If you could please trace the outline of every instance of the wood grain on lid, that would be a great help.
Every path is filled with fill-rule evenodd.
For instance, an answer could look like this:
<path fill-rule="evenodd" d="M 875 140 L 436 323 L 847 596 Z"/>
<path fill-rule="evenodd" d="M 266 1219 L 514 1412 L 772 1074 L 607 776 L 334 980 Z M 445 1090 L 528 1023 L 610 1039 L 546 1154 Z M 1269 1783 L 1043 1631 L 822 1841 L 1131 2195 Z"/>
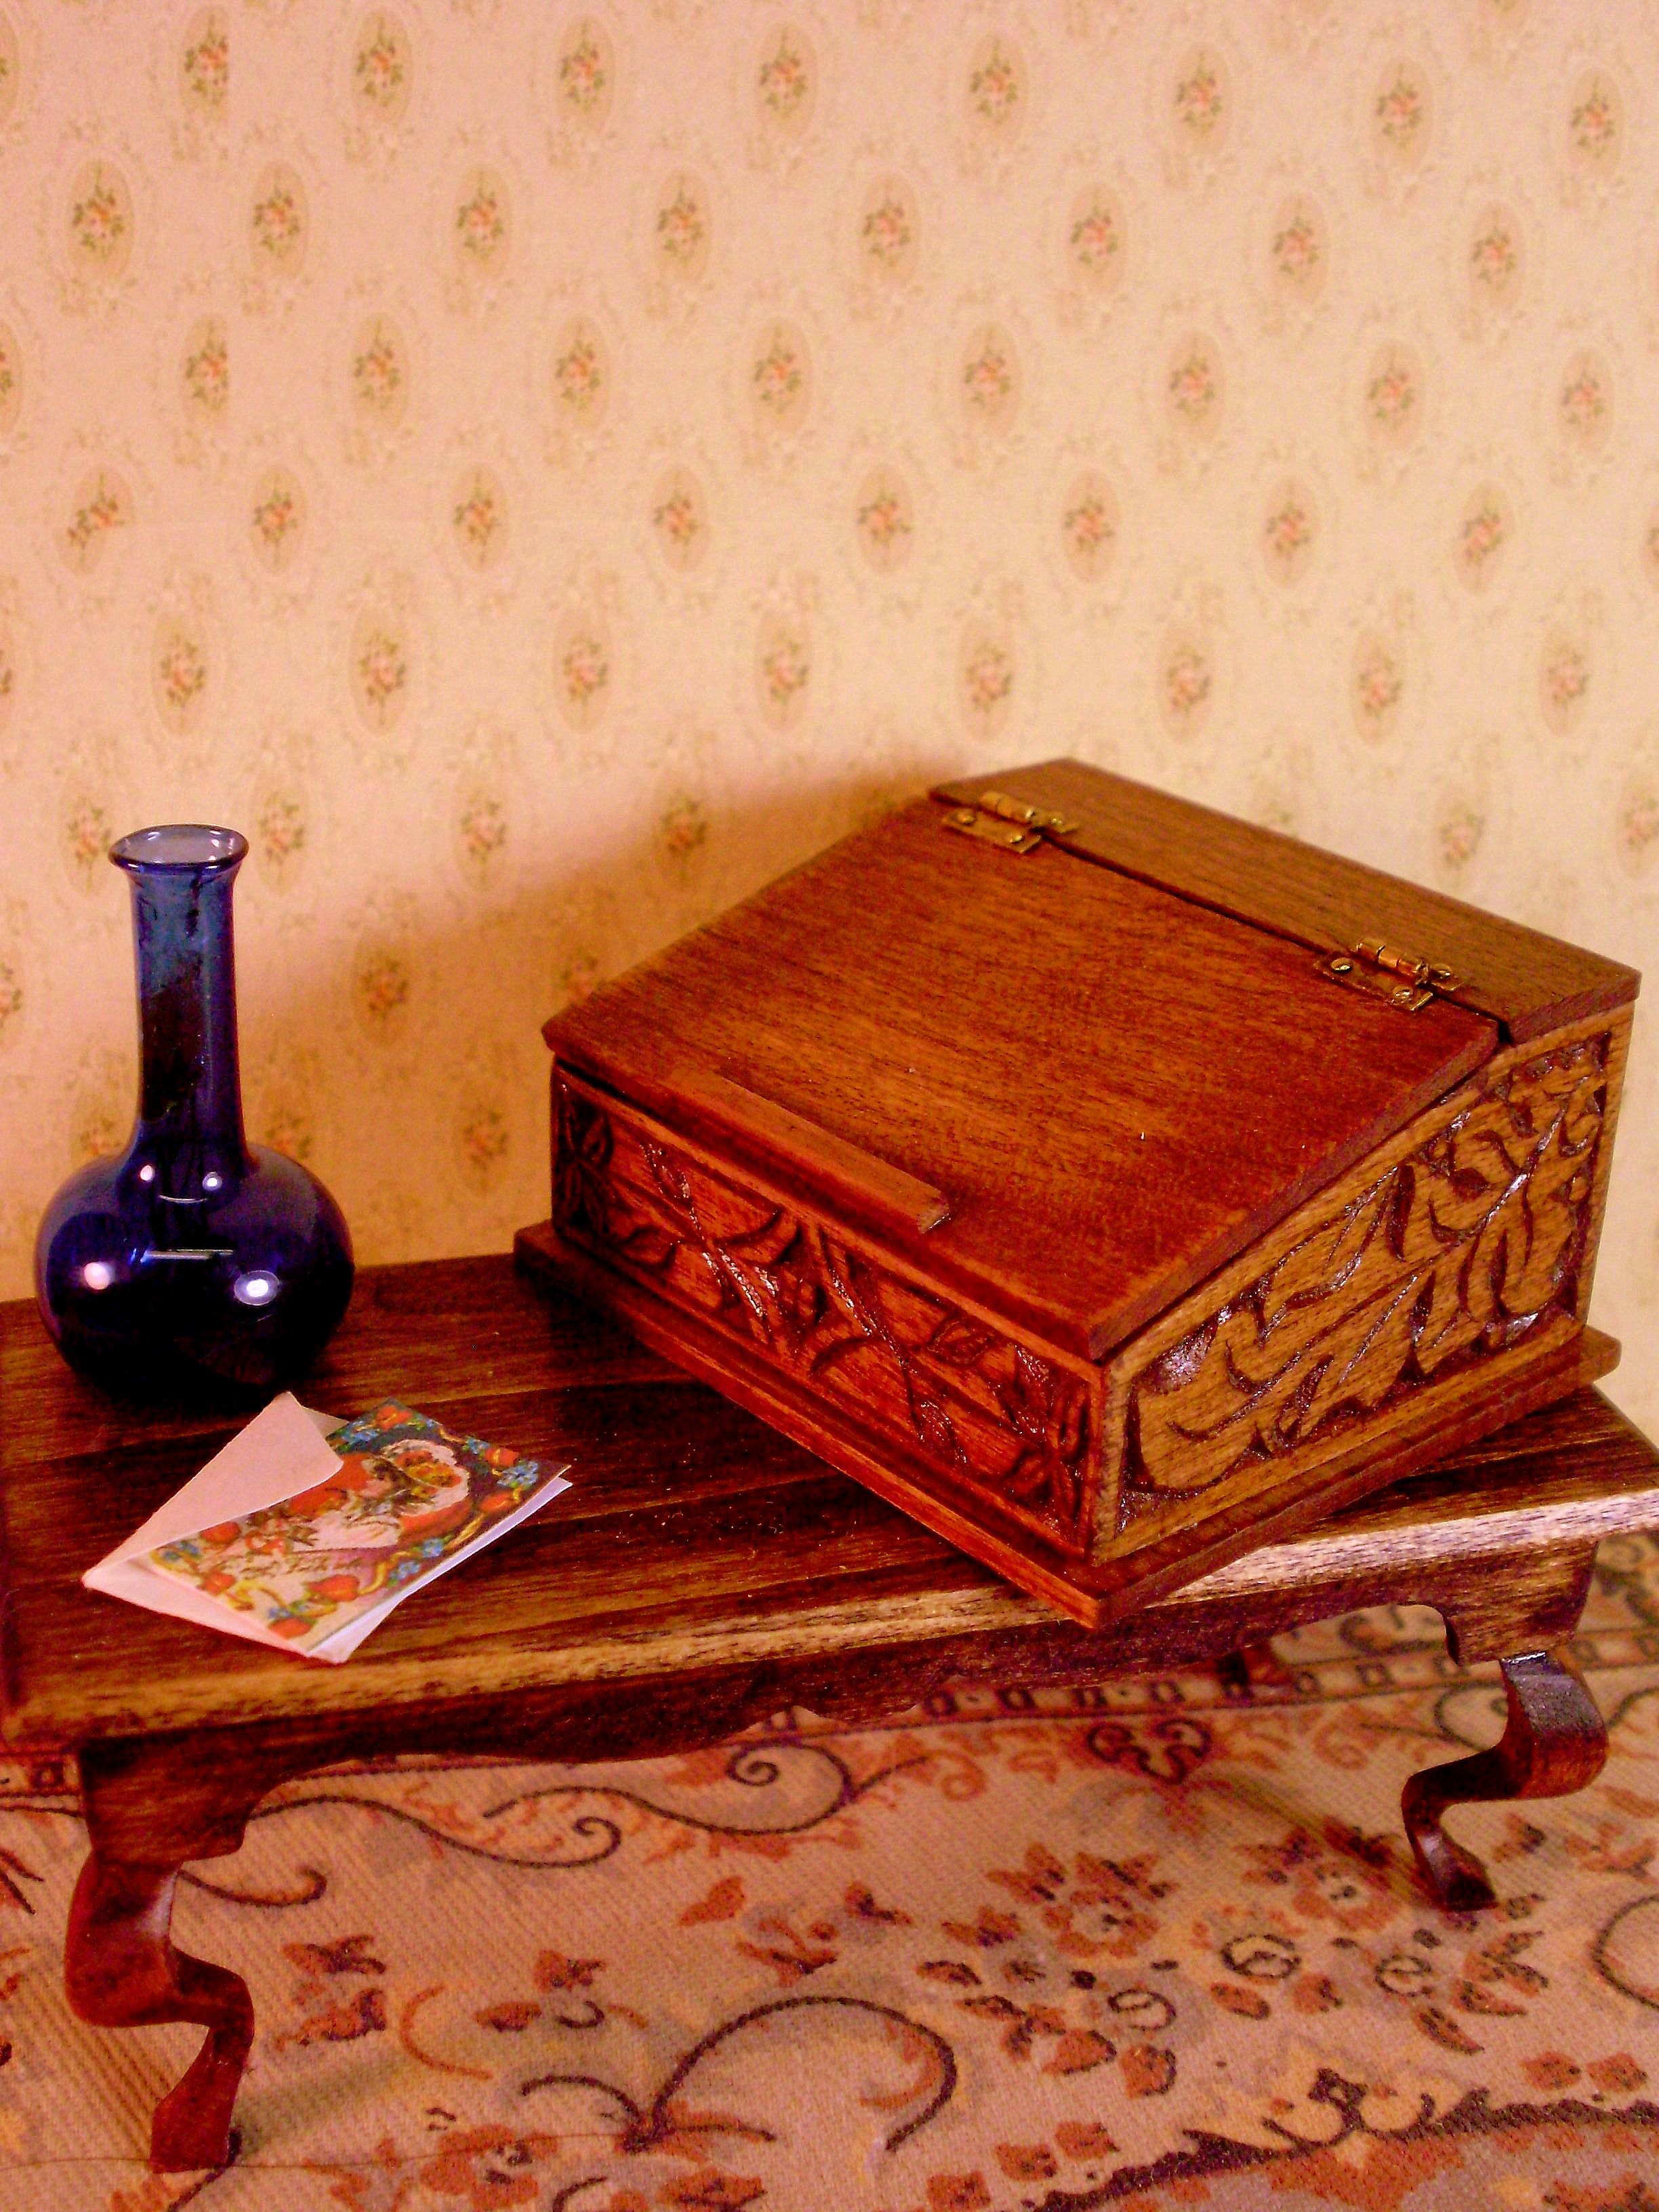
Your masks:
<path fill-rule="evenodd" d="M 1626 965 L 1329 852 L 1073 760 L 1060 759 L 940 785 L 936 798 L 961 804 L 989 789 L 1064 814 L 1079 824 L 1063 841 L 1068 850 L 1321 951 L 1345 950 L 1373 936 L 1448 966 L 1468 981 L 1459 1000 L 1497 1019 L 1514 1042 L 1635 1000 L 1640 975 Z"/>
<path fill-rule="evenodd" d="M 560 1060 L 689 1133 L 717 1076 L 949 1200 L 951 1219 L 925 1233 L 896 1223 L 883 1233 L 930 1280 L 1057 1346 L 1097 1359 L 1486 1060 L 1497 1042 L 1493 1024 L 1467 1008 L 1437 1002 L 1412 1017 L 1322 980 L 1306 948 L 1048 845 L 1019 858 L 943 829 L 939 805 L 925 799 L 843 842 L 548 1023 L 545 1033 Z M 774 1149 L 771 1178 L 835 1215 L 838 1193 L 808 1158 Z"/>

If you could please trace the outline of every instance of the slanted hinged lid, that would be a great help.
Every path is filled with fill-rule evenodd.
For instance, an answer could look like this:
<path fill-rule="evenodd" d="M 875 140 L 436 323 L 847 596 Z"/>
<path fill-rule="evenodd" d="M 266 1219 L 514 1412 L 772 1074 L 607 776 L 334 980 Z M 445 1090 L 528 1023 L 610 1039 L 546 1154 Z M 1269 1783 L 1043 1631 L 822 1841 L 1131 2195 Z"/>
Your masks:
<path fill-rule="evenodd" d="M 1640 978 L 1627 966 L 1365 866 L 1075 761 L 1061 759 L 940 786 L 934 795 L 947 805 L 946 823 L 1019 854 L 1044 840 L 1308 945 L 1326 957 L 1320 969 L 1328 980 L 1387 998 L 1405 1012 L 1447 995 L 1492 1017 L 1512 1042 L 1634 1000 Z"/>
<path fill-rule="evenodd" d="M 1321 961 L 1318 972 L 1329 981 L 1384 999 L 1402 1012 L 1417 1012 L 1437 996 L 1456 997 L 1467 982 L 1446 964 L 1374 938 L 1363 939 L 1346 951 L 1332 953 Z M 978 792 L 971 805 L 951 805 L 942 819 L 945 830 L 969 835 L 1018 858 L 1034 849 L 1048 836 L 1060 843 L 1075 837 L 1084 825 L 1063 813 L 1037 807 L 990 787 Z"/>
<path fill-rule="evenodd" d="M 1478 1067 L 1498 1046 L 1501 1013 L 1432 991 L 1409 1018 L 1387 995 L 1334 988 L 1319 967 L 1368 936 L 1443 957 L 1439 941 L 1407 932 L 1419 913 L 1384 898 L 1362 914 L 1364 870 L 1073 763 L 955 784 L 848 838 L 547 1024 L 560 1062 L 775 1190 L 870 1238 L 944 1290 L 1071 1352 L 1098 1359 Z M 1323 867 L 1320 929 L 1292 927 L 1313 893 L 1275 889 L 1283 848 Z M 1443 952 L 1458 975 L 1480 975 L 1479 915 L 1454 908 L 1464 921 Z M 942 830 L 964 809 L 1015 834 L 1020 846 Z M 980 803 L 987 789 L 1046 818 L 1033 822 Z M 1553 953 L 1631 981 L 1630 972 L 1537 939 Z M 1116 821 L 1125 803 L 1140 808 L 1133 837 Z M 1380 964 L 1389 989 L 1424 987 Z"/>

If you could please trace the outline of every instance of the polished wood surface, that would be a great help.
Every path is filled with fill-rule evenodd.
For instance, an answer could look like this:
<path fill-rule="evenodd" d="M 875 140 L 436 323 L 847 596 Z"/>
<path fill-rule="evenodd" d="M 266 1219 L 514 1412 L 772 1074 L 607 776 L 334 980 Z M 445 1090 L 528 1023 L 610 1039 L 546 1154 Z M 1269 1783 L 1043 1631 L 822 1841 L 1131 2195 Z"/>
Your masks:
<path fill-rule="evenodd" d="M 65 1990 L 75 2015 L 91 2025 L 111 2027 L 185 2022 L 210 2030 L 190 2069 L 158 2104 L 152 2118 L 151 2163 L 159 2171 L 185 2171 L 224 2163 L 228 2150 L 231 2116 L 253 2039 L 255 2009 L 241 1977 L 176 1948 L 169 1932 L 179 1865 L 106 1863 L 94 1848 L 82 1868 L 71 1903 L 65 1943 Z"/>
<path fill-rule="evenodd" d="M 1077 1546 L 1062 1550 L 992 1509 L 983 1483 L 900 1439 L 890 1426 L 876 1437 L 864 1412 L 843 1410 L 831 1394 L 808 1389 L 784 1367 L 734 1350 L 731 1335 L 690 1310 L 670 1309 L 655 1291 L 599 1263 L 544 1223 L 520 1232 L 517 1246 L 523 1261 L 553 1286 L 573 1286 L 627 1323 L 643 1342 L 1036 1598 L 1091 1631 L 1121 1622 L 1261 1544 L 1287 1536 L 1455 1449 L 1600 1378 L 1616 1366 L 1620 1347 L 1599 1332 L 1584 1329 L 1533 1352 L 1523 1344 L 1493 1372 L 1462 1376 L 1452 1393 L 1410 1395 L 1378 1423 L 1351 1425 L 1311 1467 L 1268 1460 L 1132 1527 L 1125 1539 L 1103 1554 L 1085 1558 Z M 1022 1378 L 1040 1439 L 1078 1433 L 1057 1415 L 1051 1385 Z M 921 1403 L 915 1426 L 927 1439 L 930 1409 Z M 890 1316 L 884 1325 L 889 1346 L 896 1340 Z"/>
<path fill-rule="evenodd" d="M 1508 1659 L 1511 1725 L 1497 1753 L 1433 1771 L 1407 1794 L 1407 1817 L 1431 1892 L 1455 1903 L 1478 1902 L 1479 1865 L 1443 1835 L 1441 1813 L 1462 1800 L 1571 1789 L 1595 1768 L 1600 1719 L 1540 1654 L 1572 1633 L 1600 1536 L 1659 1523 L 1659 1456 L 1594 1390 L 1584 1390 L 1287 1540 L 1268 1545 L 1101 1634 L 1067 1623 L 643 1349 L 589 1310 L 541 1292 L 501 1258 L 363 1271 L 345 1324 L 301 1395 L 343 1414 L 393 1394 L 490 1439 L 572 1459 L 575 1487 L 504 1540 L 418 1595 L 339 1669 L 238 1642 L 82 1590 L 77 1577 L 193 1472 L 228 1433 L 214 1416 L 118 1407 L 62 1366 L 28 1304 L 0 1308 L 0 1438 L 5 1738 L 15 1746 L 76 1753 L 91 1848 L 70 1917 L 65 1982 L 79 2017 L 105 2027 L 189 2021 L 209 2030 L 197 2062 L 156 2108 L 151 2159 L 163 2171 L 222 2166 L 253 2016 L 242 1978 L 173 1945 L 169 1917 L 179 1866 L 237 1850 L 252 1809 L 276 1784 L 343 1759 L 445 1749 L 590 1760 L 693 1748 L 800 1705 L 851 1723 L 907 1709 L 950 1680 L 1077 1684 L 1229 1654 L 1306 1621 L 1365 1604 L 1420 1601 L 1439 1607 L 1461 1656 Z"/>
<path fill-rule="evenodd" d="M 951 1218 L 926 1232 L 860 1215 L 854 1193 L 837 1193 L 845 1216 L 941 1287 L 1060 1348 L 1097 1360 L 1486 1060 L 1498 1041 L 1492 1024 L 1462 1007 L 1437 1003 L 1412 1017 L 1319 980 L 1306 950 L 1046 845 L 1019 859 L 944 830 L 942 809 L 925 799 L 847 840 L 556 1017 L 545 1032 L 559 1059 L 690 1137 L 772 1175 L 786 1199 L 824 1204 L 810 1162 L 744 1151 L 739 1133 L 704 1115 L 680 1079 L 689 1066 L 715 1073 L 944 1195 Z"/>
<path fill-rule="evenodd" d="M 983 818 L 934 795 L 857 833 L 553 1019 L 551 1229 L 526 1231 L 524 1248 L 692 1373 L 1091 1629 L 1130 1610 L 1606 1370 L 1606 1350 L 1583 1344 L 1637 982 L 1633 972 L 1462 908 L 1389 903 L 1386 878 L 1070 762 L 998 775 Z M 1407 1007 L 1331 981 L 1333 949 L 1395 935 L 1435 958 L 1455 921 L 1456 976 Z M 1032 795 L 1057 809 L 1041 836 L 1001 820 Z"/>
<path fill-rule="evenodd" d="M 1500 1742 L 1490 1749 L 1426 1770 L 1408 1778 L 1401 1798 L 1402 1818 L 1419 1868 L 1446 1909 L 1468 1912 L 1495 1903 L 1492 1883 L 1479 1859 L 1445 1834 L 1440 1816 L 1452 1804 L 1567 1796 L 1587 1785 L 1601 1771 L 1607 1754 L 1607 1730 L 1592 1698 L 1577 1673 L 1549 1652 L 1537 1651 L 1504 1659 L 1500 1666 L 1508 1701 L 1506 1727 Z"/>
<path fill-rule="evenodd" d="M 735 1146 L 819 1191 L 842 1212 L 908 1235 L 933 1230 L 950 1217 L 950 1202 L 941 1193 L 819 1127 L 726 1079 L 693 1066 L 675 1069 L 671 1080 L 677 1095 L 690 1103 L 702 1122 L 721 1132 Z"/>
<path fill-rule="evenodd" d="M 1582 1338 L 1630 1024 L 1626 1012 L 1595 1018 L 1498 1055 L 1127 1345 L 1103 1370 L 950 1301 L 919 1272 L 564 1068 L 556 1077 L 552 1222 L 522 1235 L 522 1252 L 620 1316 L 645 1341 L 1031 1591 L 1094 1628 L 1218 1564 L 1243 1547 L 1321 1513 L 1608 1370 L 1614 1353 Z"/>
<path fill-rule="evenodd" d="M 1226 1648 L 1242 1599 L 1213 1577 L 1098 1636 L 1081 1630 L 647 1351 L 582 1304 L 543 1295 L 503 1258 L 363 1270 L 345 1323 L 302 1392 L 307 1402 L 347 1414 L 390 1395 L 527 1454 L 571 1460 L 574 1486 L 538 1516 L 403 1606 L 345 1667 L 325 1667 L 145 1612 L 80 1587 L 79 1577 L 199 1468 L 230 1432 L 228 1425 L 117 1407 L 62 1366 L 28 1304 L 0 1308 L 3 1362 L 4 1736 L 14 1747 L 44 1747 L 207 1727 L 244 1729 L 364 1715 L 373 1732 L 397 1709 L 580 1686 L 640 1691 L 643 1714 L 668 1677 L 726 1680 L 725 1715 L 769 1711 L 865 1658 L 900 1687 L 936 1678 L 941 1667 L 1062 1680 L 1082 1668 L 1167 1663 L 1173 1654 Z M 1450 1460 L 1436 1509 L 1443 1528 L 1467 1533 L 1525 1506 L 1526 1528 L 1502 1517 L 1501 1558 L 1553 1550 L 1549 1514 L 1571 1510 L 1572 1541 L 1659 1515 L 1653 1451 L 1602 1400 L 1587 1392 L 1510 1431 L 1498 1457 L 1480 1445 Z M 1248 1589 L 1249 1607 L 1271 1616 L 1281 1599 L 1304 1618 L 1361 1603 L 1393 1573 L 1389 1555 L 1329 1554 L 1331 1530 L 1376 1529 L 1376 1507 L 1354 1510 L 1255 1558 L 1271 1573 Z M 1414 1557 L 1428 1602 L 1464 1603 L 1463 1582 Z M 635 1723 L 613 1704 L 617 1738 Z"/>
<path fill-rule="evenodd" d="M 1445 963 L 1467 981 L 1460 998 L 1496 1018 L 1516 1043 L 1573 1020 L 1633 1002 L 1640 977 L 1624 964 L 1476 908 L 1451 897 L 1117 775 L 1062 758 L 941 786 L 940 798 L 962 802 L 989 788 L 1077 820 L 1078 830 L 1064 842 L 1079 853 L 1324 951 L 1345 950 L 1376 935 L 1419 955 Z"/>
<path fill-rule="evenodd" d="M 1584 1322 L 1629 1036 L 1629 1015 L 1600 1016 L 1498 1054 L 1472 1079 L 1124 1348 L 1111 1366 L 1112 1396 L 1126 1439 L 1116 1525 L 1157 1512 L 1167 1496 L 1207 1492 L 1265 1461 L 1309 1464 L 1362 1413 L 1376 1415 L 1515 1352 L 1565 1344 Z"/>

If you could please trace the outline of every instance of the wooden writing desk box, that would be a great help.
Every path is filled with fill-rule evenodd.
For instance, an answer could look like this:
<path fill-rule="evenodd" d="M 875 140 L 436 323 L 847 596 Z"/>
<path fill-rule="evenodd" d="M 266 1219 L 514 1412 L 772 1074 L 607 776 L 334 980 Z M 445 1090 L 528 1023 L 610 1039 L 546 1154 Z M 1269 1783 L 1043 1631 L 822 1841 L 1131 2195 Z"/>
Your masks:
<path fill-rule="evenodd" d="M 554 1217 L 520 1246 L 622 1315 L 648 1343 L 1086 1626 L 1101 1623 L 1607 1370 L 1617 1349 L 1583 1326 L 1637 978 L 1631 969 L 1356 865 L 1073 762 L 954 784 L 841 843 L 554 1019 Z"/>

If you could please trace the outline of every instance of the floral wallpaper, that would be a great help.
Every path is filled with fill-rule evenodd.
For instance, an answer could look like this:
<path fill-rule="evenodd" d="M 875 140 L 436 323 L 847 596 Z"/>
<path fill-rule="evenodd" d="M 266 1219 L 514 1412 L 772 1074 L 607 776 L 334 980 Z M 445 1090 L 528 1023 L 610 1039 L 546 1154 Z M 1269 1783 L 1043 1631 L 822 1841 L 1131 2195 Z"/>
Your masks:
<path fill-rule="evenodd" d="M 368 1260 L 493 1248 L 546 1206 L 544 1015 L 939 772 L 1073 751 L 1371 860 L 1652 969 L 1659 898 L 1659 114 L 1654 0 L 0 0 L 0 1289 L 24 1291 L 34 1218 L 65 1170 L 124 1135 L 135 1085 L 127 912 L 104 848 L 124 829 L 179 816 L 234 823 L 252 842 L 238 894 L 246 1085 L 252 1133 L 309 1159 L 338 1192 Z M 1659 1425 L 1656 1054 L 1640 1018 L 1595 1312 L 1627 1345 L 1617 1394 Z"/>

